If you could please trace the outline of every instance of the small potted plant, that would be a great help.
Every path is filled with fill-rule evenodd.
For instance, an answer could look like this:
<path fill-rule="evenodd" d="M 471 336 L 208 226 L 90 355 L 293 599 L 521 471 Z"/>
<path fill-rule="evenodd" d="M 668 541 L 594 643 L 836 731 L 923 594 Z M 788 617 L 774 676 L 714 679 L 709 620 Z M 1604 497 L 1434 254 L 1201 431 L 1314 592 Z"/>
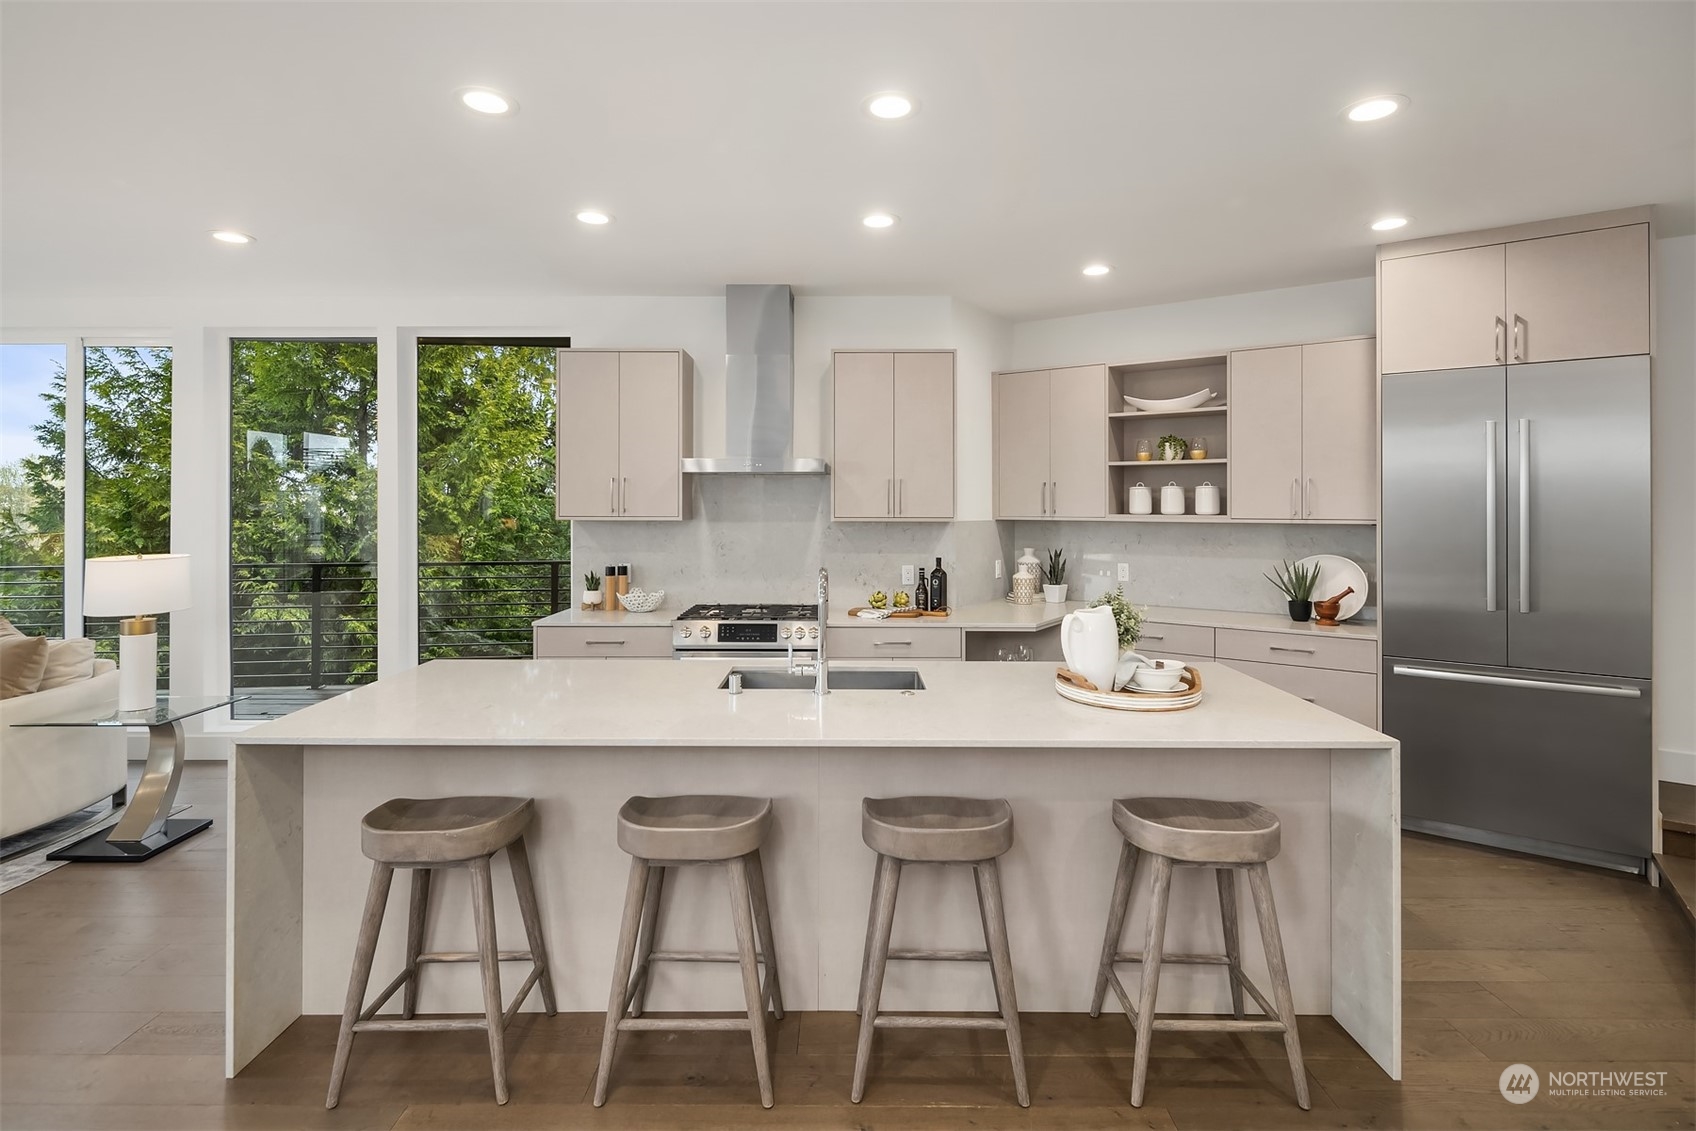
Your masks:
<path fill-rule="evenodd" d="M 1263 575 L 1287 598 L 1289 614 L 1292 620 L 1299 623 L 1306 623 L 1312 616 L 1312 597 L 1319 573 L 1318 564 L 1306 565 L 1285 561 L 1270 574 Z"/>
<path fill-rule="evenodd" d="M 600 608 L 603 599 L 599 596 L 602 584 L 602 577 L 598 573 L 590 572 L 584 575 L 584 593 L 583 608 Z"/>
<path fill-rule="evenodd" d="M 1066 582 L 1067 564 L 1061 549 L 1050 549 L 1043 567 L 1043 588 L 1045 599 L 1048 603 L 1065 603 L 1068 587 Z"/>
<path fill-rule="evenodd" d="M 1174 434 L 1168 434 L 1159 438 L 1157 444 L 1159 451 L 1159 456 L 1162 461 L 1180 461 L 1185 459 L 1188 451 L 1188 444 L 1185 439 Z"/>
<path fill-rule="evenodd" d="M 1092 602 L 1089 607 L 1108 606 L 1112 609 L 1117 629 L 1119 647 L 1121 654 L 1134 650 L 1140 638 L 1146 608 L 1131 604 L 1120 586 L 1112 592 L 1103 595 Z"/>

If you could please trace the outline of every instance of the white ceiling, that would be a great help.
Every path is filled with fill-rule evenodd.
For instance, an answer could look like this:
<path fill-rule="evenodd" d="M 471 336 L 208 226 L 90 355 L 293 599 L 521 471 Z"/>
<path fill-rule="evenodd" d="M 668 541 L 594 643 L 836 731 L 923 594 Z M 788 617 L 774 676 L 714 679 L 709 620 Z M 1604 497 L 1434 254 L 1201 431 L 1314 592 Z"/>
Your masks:
<path fill-rule="evenodd" d="M 6 290 L 126 294 L 250 289 L 293 294 L 710 294 L 732 281 L 790 281 L 805 293 L 948 294 L 1019 319 L 1368 275 L 1377 215 L 1406 211 L 1409 237 L 1645 203 L 1664 204 L 1663 234 L 1691 231 L 1696 205 L 1696 3 L 559 4 L 533 3 L 5 3 L 0 8 L 0 283 Z M 1387 90 L 1412 97 L 1408 111 L 1367 127 L 1341 120 L 1345 103 Z M 508 91 L 522 109 L 504 121 L 463 110 L 453 91 L 473 83 Z M 906 123 L 877 122 L 861 110 L 864 96 L 891 87 L 911 92 L 921 109 Z M 242 250 L 214 244 L 204 233 L 220 226 L 252 231 L 260 242 Z M 612 212 L 614 224 L 589 230 L 571 217 L 585 205 Z M 879 208 L 901 217 L 890 231 L 864 230 L 859 216 Z M 1098 258 L 1116 267 L 1106 279 L 1083 279 L 1079 267 Z"/>

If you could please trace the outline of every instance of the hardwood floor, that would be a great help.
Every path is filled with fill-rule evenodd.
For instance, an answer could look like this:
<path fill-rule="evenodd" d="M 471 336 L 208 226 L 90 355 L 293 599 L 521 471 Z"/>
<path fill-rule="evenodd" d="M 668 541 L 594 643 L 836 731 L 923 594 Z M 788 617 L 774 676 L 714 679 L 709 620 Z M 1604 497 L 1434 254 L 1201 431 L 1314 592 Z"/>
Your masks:
<path fill-rule="evenodd" d="M 1132 1031 L 1122 1016 L 1030 1015 L 1023 1020 L 1033 1108 L 1015 1107 L 1005 1045 L 996 1033 L 883 1030 L 864 1104 L 847 1103 L 856 1022 L 851 1014 L 793 1014 L 778 1026 L 773 1050 L 777 1108 L 761 1111 L 745 1035 L 730 1033 L 629 1034 L 622 1040 L 608 1106 L 589 1106 L 601 1015 L 520 1016 L 510 1032 L 512 1103 L 493 1104 L 484 1038 L 474 1032 L 366 1036 L 356 1046 L 340 1108 L 322 1108 L 337 1019 L 304 1017 L 234 1082 L 222 1079 L 224 765 L 191 762 L 181 797 L 218 824 L 194 840 L 143 865 L 70 865 L 0 898 L 0 1126 L 4 1131 L 311 1128 L 383 1129 L 610 1128 L 1621 1128 L 1691 1127 L 1696 1106 L 1696 973 L 1690 927 L 1659 893 L 1627 877 L 1410 836 L 1404 842 L 1406 1080 L 1392 1083 L 1328 1017 L 1300 1021 L 1314 1110 L 1296 1108 L 1279 1040 L 1257 1034 L 1158 1034 L 1144 1109 L 1128 1107 Z M 1663 1097 L 1541 1095 L 1523 1106 L 1509 1105 L 1498 1092 L 1499 1073 L 1513 1061 L 1547 1070 L 1667 1072 Z"/>

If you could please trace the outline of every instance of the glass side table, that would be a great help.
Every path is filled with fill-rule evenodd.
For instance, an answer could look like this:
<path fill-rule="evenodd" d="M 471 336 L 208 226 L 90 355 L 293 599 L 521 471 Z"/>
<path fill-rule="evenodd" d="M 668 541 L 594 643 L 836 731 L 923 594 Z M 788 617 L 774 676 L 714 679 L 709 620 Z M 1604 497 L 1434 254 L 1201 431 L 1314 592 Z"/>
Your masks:
<path fill-rule="evenodd" d="M 141 862 L 213 825 L 210 818 L 169 818 L 180 783 L 185 758 L 182 720 L 246 699 L 248 696 L 162 696 L 152 708 L 134 711 L 68 715 L 35 722 L 12 724 L 21 727 L 147 727 L 149 734 L 148 755 L 142 777 L 119 822 L 108 831 L 100 830 L 48 855 L 49 860 L 92 862 Z"/>

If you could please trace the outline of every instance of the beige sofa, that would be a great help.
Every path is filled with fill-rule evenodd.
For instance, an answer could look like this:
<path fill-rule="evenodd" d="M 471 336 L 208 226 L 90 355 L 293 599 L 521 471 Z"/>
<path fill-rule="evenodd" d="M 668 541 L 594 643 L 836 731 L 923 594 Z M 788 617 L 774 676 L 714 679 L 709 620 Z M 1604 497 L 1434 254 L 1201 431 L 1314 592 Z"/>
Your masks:
<path fill-rule="evenodd" d="M 79 715 L 93 716 L 117 710 L 118 676 L 114 662 L 97 658 L 93 677 L 52 689 L 0 700 L 0 838 L 28 830 L 120 793 L 126 786 L 126 729 L 119 727 L 18 728 L 12 724 Z"/>

